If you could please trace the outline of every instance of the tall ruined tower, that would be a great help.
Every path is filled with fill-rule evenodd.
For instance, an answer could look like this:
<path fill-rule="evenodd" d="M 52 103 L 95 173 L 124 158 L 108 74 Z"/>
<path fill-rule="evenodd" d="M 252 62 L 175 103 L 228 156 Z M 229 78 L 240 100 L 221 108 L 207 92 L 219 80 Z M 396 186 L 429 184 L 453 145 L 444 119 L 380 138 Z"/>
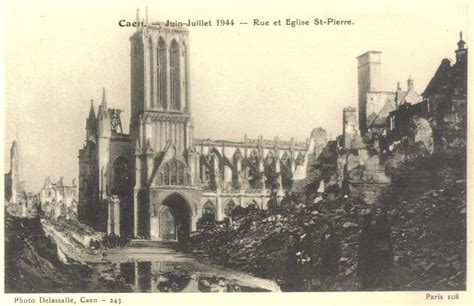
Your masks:
<path fill-rule="evenodd" d="M 149 237 L 155 240 L 165 239 L 170 235 L 176 239 L 176 228 L 189 232 L 191 224 L 190 220 L 191 212 L 190 198 L 197 199 L 198 185 L 199 156 L 194 152 L 193 137 L 193 126 L 190 110 L 189 87 L 188 31 L 180 27 L 166 27 L 160 23 L 153 23 L 137 30 L 130 39 L 131 43 L 131 112 L 130 135 L 135 148 L 134 231 L 135 235 Z M 172 226 L 161 228 L 165 222 L 171 222 Z M 172 192 L 171 197 L 172 201 L 167 198 L 166 192 Z M 174 221 L 168 219 L 172 214 Z"/>
<path fill-rule="evenodd" d="M 356 124 L 357 126 L 357 120 L 356 109 L 352 107 L 347 107 L 343 109 L 343 143 L 344 141 L 343 147 L 346 149 L 351 149 L 354 140 L 356 135 L 358 135 L 357 129 Z"/>
<path fill-rule="evenodd" d="M 10 171 L 11 179 L 9 183 L 11 184 L 11 190 L 9 196 L 8 194 L 4 195 L 7 196 L 11 204 L 12 203 L 16 203 L 17 201 L 20 190 L 19 166 L 19 155 L 17 141 L 13 141 L 10 151 Z"/>
<path fill-rule="evenodd" d="M 362 134 L 367 131 L 367 115 L 376 111 L 373 106 L 367 99 L 367 93 L 372 92 L 381 92 L 381 51 L 369 51 L 357 57 L 358 65 L 358 94 L 359 116 L 359 128 Z"/>

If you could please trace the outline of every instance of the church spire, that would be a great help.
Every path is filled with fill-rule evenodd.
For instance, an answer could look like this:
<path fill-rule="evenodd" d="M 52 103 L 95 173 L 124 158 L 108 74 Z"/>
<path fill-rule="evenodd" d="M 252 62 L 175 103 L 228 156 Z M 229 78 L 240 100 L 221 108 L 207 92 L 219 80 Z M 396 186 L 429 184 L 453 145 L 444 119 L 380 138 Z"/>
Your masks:
<path fill-rule="evenodd" d="M 104 118 L 108 118 L 109 116 L 109 111 L 107 106 L 106 95 L 106 89 L 104 88 L 102 88 L 102 100 L 98 110 L 98 116 L 99 120 Z"/>
<path fill-rule="evenodd" d="M 96 122 L 96 118 L 93 101 L 91 98 L 91 102 L 89 115 L 86 121 L 86 132 L 87 130 L 86 136 L 87 140 L 92 141 L 94 141 L 95 137 L 96 129 L 97 127 Z"/>
<path fill-rule="evenodd" d="M 457 44 L 458 45 L 458 49 L 455 51 L 456 57 L 456 62 L 468 63 L 467 62 L 467 50 L 465 47 L 466 42 L 463 39 L 462 34 L 462 30 L 459 35 L 460 37 L 460 39 Z"/>
<path fill-rule="evenodd" d="M 86 129 L 91 130 L 93 130 L 95 127 L 95 122 L 96 118 L 93 101 L 91 98 L 90 104 L 91 102 L 90 107 L 89 116 L 88 116 L 86 124 Z"/>
<path fill-rule="evenodd" d="M 139 8 L 137 8 L 136 13 L 136 23 L 139 24 L 140 20 L 140 13 Z M 139 27 L 137 27 L 136 29 L 138 32 Z"/>
<path fill-rule="evenodd" d="M 457 42 L 458 48 L 458 50 L 460 50 L 464 49 L 465 44 L 465 40 L 464 42 L 462 35 L 463 34 L 461 30 L 460 32 L 460 39 L 458 43 Z"/>
<path fill-rule="evenodd" d="M 106 89 L 104 88 L 102 88 L 102 100 L 101 104 L 106 107 L 107 107 L 106 96 Z"/>
<path fill-rule="evenodd" d="M 94 108 L 93 99 L 91 99 L 90 103 L 90 107 L 89 118 L 88 116 L 89 120 L 92 118 L 96 119 L 95 118 L 95 112 Z"/>

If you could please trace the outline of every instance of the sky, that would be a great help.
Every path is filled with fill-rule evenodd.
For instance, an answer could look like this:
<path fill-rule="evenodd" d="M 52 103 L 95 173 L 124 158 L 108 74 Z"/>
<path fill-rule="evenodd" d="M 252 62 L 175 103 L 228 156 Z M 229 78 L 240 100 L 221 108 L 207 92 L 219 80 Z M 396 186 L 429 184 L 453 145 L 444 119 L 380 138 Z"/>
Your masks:
<path fill-rule="evenodd" d="M 453 58 L 460 31 L 468 38 L 466 1 L 415 2 L 411 1 L 251 1 L 96 1 L 19 1 L 7 4 L 4 34 L 5 77 L 4 130 L 4 172 L 10 171 L 9 152 L 13 139 L 19 140 L 21 178 L 29 191 L 39 191 L 46 176 L 56 180 L 63 175 L 67 183 L 78 176 L 78 151 L 83 145 L 85 137 L 85 122 L 92 98 L 98 106 L 103 86 L 107 89 L 108 106 L 123 109 L 122 122 L 127 133 L 130 113 L 130 37 L 135 29 L 118 27 L 119 19 L 134 21 L 138 6 L 144 19 L 146 6 L 150 20 L 201 19 L 229 19 L 250 24 L 230 27 L 190 27 L 190 96 L 196 138 L 242 140 L 245 134 L 252 138 L 262 135 L 267 138 L 306 140 L 314 128 L 323 127 L 333 139 L 342 132 L 342 108 L 349 106 L 357 107 L 357 56 L 369 50 L 382 51 L 382 86 L 384 90 L 394 90 L 399 80 L 404 89 L 410 74 L 415 81 L 415 90 L 422 93 L 443 58 Z M 351 26 L 317 26 L 295 27 L 279 26 L 259 27 L 251 25 L 254 18 L 270 21 L 292 19 L 334 18 L 354 21 Z"/>

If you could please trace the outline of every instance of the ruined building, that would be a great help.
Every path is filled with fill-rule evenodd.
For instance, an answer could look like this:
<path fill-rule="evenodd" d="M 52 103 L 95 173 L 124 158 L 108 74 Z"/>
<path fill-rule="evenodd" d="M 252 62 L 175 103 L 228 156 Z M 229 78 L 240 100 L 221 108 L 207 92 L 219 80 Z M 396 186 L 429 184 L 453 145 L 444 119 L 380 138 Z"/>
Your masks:
<path fill-rule="evenodd" d="M 38 195 L 41 211 L 45 217 L 55 219 L 61 217 L 68 220 L 77 220 L 77 207 L 78 203 L 77 196 L 77 187 L 74 180 L 71 185 L 65 185 L 62 176 L 57 183 L 53 183 L 48 176 L 45 180 L 44 184 Z"/>
<path fill-rule="evenodd" d="M 18 145 L 17 141 L 13 141 L 10 151 L 10 171 L 4 174 L 4 193 L 5 203 L 9 212 L 14 215 L 25 218 L 26 217 L 32 217 L 36 216 L 38 203 L 36 194 L 25 191 L 25 182 L 20 180 L 20 170 L 19 172 L 20 157 Z"/>
<path fill-rule="evenodd" d="M 96 115 L 93 103 L 86 124 L 86 139 L 84 147 L 79 151 L 79 218 L 85 222 L 109 233 L 144 237 L 154 240 L 176 240 L 186 236 L 195 229 L 199 218 L 206 214 L 212 215 L 219 222 L 231 215 L 234 208 L 251 206 L 266 209 L 270 198 L 281 198 L 294 180 L 304 179 L 309 158 L 324 145 L 327 137 L 313 137 L 306 142 L 284 141 L 277 138 L 270 140 L 261 138 L 253 139 L 245 137 L 242 141 L 195 139 L 193 133 L 192 107 L 189 80 L 189 38 L 187 29 L 176 27 L 167 27 L 156 23 L 145 28 L 138 29 L 131 37 L 131 109 L 130 134 L 123 134 L 120 116 L 120 110 L 109 108 L 105 90 Z"/>
<path fill-rule="evenodd" d="M 393 144 L 400 143 L 411 145 L 421 141 L 425 149 L 431 153 L 437 153 L 462 152 L 466 150 L 467 130 L 467 51 L 461 32 L 457 50 L 455 52 L 456 60 L 453 64 L 449 59 L 444 58 L 423 93 L 423 101 L 414 104 L 406 103 L 390 113 L 386 120 L 386 133 L 384 150 L 389 151 L 393 148 Z"/>
<path fill-rule="evenodd" d="M 407 90 L 403 91 L 399 82 L 395 91 L 383 91 L 381 88 L 381 51 L 369 51 L 357 57 L 358 69 L 358 94 L 359 116 L 359 129 L 362 135 L 369 134 L 370 138 L 375 134 L 381 134 L 385 127 L 385 120 L 389 113 L 394 110 L 400 105 L 407 103 L 413 104 L 419 102 L 422 98 L 414 89 L 414 82 L 410 75 L 407 81 Z"/>
<path fill-rule="evenodd" d="M 372 204 L 377 201 L 391 181 L 387 174 L 384 162 L 398 153 L 394 149 L 403 147 L 415 149 L 420 154 L 453 153 L 465 153 L 467 136 L 467 50 L 461 36 L 456 53 L 456 61 L 453 65 L 449 59 L 443 59 L 435 74 L 421 96 L 414 91 L 411 76 L 407 83 L 407 91 L 402 91 L 398 85 L 395 92 L 380 91 L 380 52 L 370 51 L 358 57 L 359 103 L 358 118 L 355 108 L 350 107 L 343 109 L 343 134 L 338 137 L 338 151 L 337 184 L 347 192 Z"/>
<path fill-rule="evenodd" d="M 23 185 L 20 180 L 19 171 L 19 163 L 18 146 L 16 141 L 13 141 L 11 146 L 10 153 L 10 171 L 4 174 L 4 196 L 6 201 L 10 203 L 18 203 L 19 197 L 23 190 Z"/>

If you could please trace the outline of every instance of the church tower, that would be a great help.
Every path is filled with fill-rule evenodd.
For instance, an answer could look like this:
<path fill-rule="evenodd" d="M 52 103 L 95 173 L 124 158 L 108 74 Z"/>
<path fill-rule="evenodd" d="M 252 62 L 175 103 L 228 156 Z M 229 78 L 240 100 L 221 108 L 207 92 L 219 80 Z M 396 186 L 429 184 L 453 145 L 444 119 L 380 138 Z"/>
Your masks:
<path fill-rule="evenodd" d="M 367 93 L 372 92 L 381 92 L 381 51 L 369 51 L 357 57 L 358 67 L 358 93 L 359 115 L 359 128 L 362 134 L 367 131 L 367 116 L 375 111 L 367 99 Z"/>
<path fill-rule="evenodd" d="M 199 156 L 194 152 L 193 135 L 193 125 L 190 110 L 189 87 L 188 30 L 181 27 L 166 27 L 161 23 L 151 23 L 146 26 L 138 29 L 131 37 L 131 113 L 130 134 L 132 142 L 135 147 L 134 229 L 135 236 L 149 237 L 153 240 L 162 240 L 167 235 L 174 235 L 174 240 L 178 234 L 171 228 L 162 228 L 164 222 L 174 223 L 175 228 L 190 230 L 191 207 L 189 198 L 196 199 L 198 192 L 198 174 Z M 171 192 L 180 197 L 182 203 L 166 202 L 166 192 Z M 160 215 L 174 216 L 175 220 L 163 222 L 159 220 Z M 178 224 L 177 216 L 182 215 L 185 224 Z M 169 208 L 169 213 L 162 212 Z"/>
<path fill-rule="evenodd" d="M 192 121 L 190 117 L 188 51 L 188 29 L 177 27 L 168 28 L 156 23 L 145 28 L 137 30 L 131 38 L 131 122 L 130 131 L 133 141 L 141 146 L 149 142 L 155 152 L 163 151 L 169 141 L 173 143 L 181 154 L 188 148 L 193 146 Z"/>

